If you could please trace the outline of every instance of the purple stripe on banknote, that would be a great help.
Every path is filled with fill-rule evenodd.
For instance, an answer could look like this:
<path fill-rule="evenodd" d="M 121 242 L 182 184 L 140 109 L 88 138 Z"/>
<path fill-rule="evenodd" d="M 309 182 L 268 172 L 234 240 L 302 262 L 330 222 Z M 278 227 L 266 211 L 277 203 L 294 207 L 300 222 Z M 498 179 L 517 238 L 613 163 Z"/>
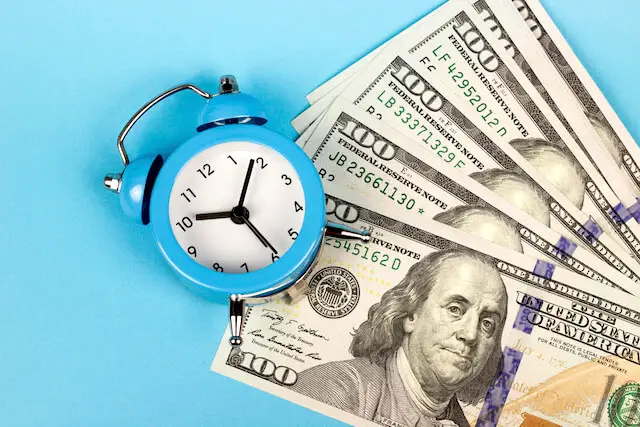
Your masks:
<path fill-rule="evenodd" d="M 505 404 L 523 356 L 523 353 L 507 346 L 502 353 L 502 368 L 499 374 L 487 393 L 484 403 L 476 424 L 477 427 L 482 427 L 497 426 L 502 409 Z"/>
<path fill-rule="evenodd" d="M 521 305 L 519 309 L 515 319 L 512 327 L 523 332 L 530 335 L 533 329 L 533 325 L 528 321 L 528 314 L 532 312 L 533 310 L 527 306 Z"/>
<path fill-rule="evenodd" d="M 551 279 L 553 275 L 555 269 L 555 265 L 542 260 L 537 260 L 536 264 L 533 271 L 533 274 L 544 277 L 548 279 Z"/>
<path fill-rule="evenodd" d="M 626 223 L 627 221 L 633 217 L 632 215 L 627 208 L 622 205 L 622 203 L 620 203 L 614 207 L 615 214 L 611 215 L 614 220 L 617 218 L 613 215 L 616 215 L 621 220 Z"/>
<path fill-rule="evenodd" d="M 591 216 L 588 221 L 583 225 L 583 228 L 587 230 L 591 235 L 597 239 L 602 235 L 603 231 L 595 222 L 593 218 Z"/>
<path fill-rule="evenodd" d="M 636 198 L 637 202 L 629 207 L 628 210 L 631 214 L 636 220 L 636 221 L 640 222 L 640 198 Z"/>
<path fill-rule="evenodd" d="M 569 255 L 573 255 L 573 254 L 577 248 L 577 244 L 565 238 L 566 237 L 561 237 L 555 245 L 556 247 L 564 252 Z"/>

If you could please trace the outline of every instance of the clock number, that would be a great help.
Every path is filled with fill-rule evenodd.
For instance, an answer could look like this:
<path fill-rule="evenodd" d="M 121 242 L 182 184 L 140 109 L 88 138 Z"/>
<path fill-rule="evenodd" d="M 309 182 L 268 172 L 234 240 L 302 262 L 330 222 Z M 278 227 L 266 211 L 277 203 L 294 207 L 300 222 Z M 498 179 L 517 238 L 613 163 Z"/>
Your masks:
<path fill-rule="evenodd" d="M 214 170 L 212 170 L 210 165 L 208 163 L 204 163 L 201 168 L 196 171 L 201 174 L 202 177 L 206 179 L 207 178 L 214 173 Z"/>
<path fill-rule="evenodd" d="M 274 262 L 279 259 L 280 259 L 280 257 L 272 253 L 271 255 L 272 261 L 273 262 Z"/>
<path fill-rule="evenodd" d="M 190 229 L 193 225 L 193 224 L 192 220 L 188 217 L 185 217 L 180 221 L 175 224 L 180 227 L 184 233 L 189 227 Z"/>
<path fill-rule="evenodd" d="M 292 182 L 292 179 L 285 174 L 283 174 L 282 176 L 281 174 L 281 179 L 283 179 L 285 183 L 285 185 L 289 186 Z"/>
<path fill-rule="evenodd" d="M 231 155 L 228 155 L 227 158 L 229 159 L 236 165 L 238 164 Z"/>
<path fill-rule="evenodd" d="M 291 228 L 288 230 L 289 236 L 293 239 L 291 240 L 296 240 L 298 236 L 298 232 L 294 231 L 293 228 Z"/>
<path fill-rule="evenodd" d="M 196 198 L 196 196 L 194 192 L 189 188 L 187 188 L 184 192 L 179 195 L 183 196 L 186 200 L 186 201 L 190 203 L 191 202 L 191 198 L 189 197 Z M 187 194 L 188 193 L 190 194 Z"/>
<path fill-rule="evenodd" d="M 215 271 L 219 272 L 223 272 L 224 271 L 223 267 L 218 264 L 219 263 L 214 263 L 212 267 Z"/>
<path fill-rule="evenodd" d="M 259 166 L 260 164 L 261 169 L 265 169 L 268 165 L 262 157 L 258 157 L 256 160 L 256 162 Z"/>
<path fill-rule="evenodd" d="M 296 201 L 293 203 L 295 204 L 295 208 L 296 212 L 299 212 L 303 210 L 303 207 Z"/>
<path fill-rule="evenodd" d="M 195 258 L 197 257 L 197 252 L 195 247 L 193 246 L 189 246 L 187 250 L 187 252 Z"/>
<path fill-rule="evenodd" d="M 250 272 L 249 271 L 247 263 L 243 263 L 240 267 L 241 267 L 245 268 L 246 272 Z"/>

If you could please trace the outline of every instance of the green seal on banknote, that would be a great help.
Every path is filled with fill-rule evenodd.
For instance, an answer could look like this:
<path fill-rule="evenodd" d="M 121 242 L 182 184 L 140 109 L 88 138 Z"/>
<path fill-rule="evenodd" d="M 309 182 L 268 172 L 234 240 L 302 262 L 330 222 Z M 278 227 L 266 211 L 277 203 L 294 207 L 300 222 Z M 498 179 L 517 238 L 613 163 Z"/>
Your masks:
<path fill-rule="evenodd" d="M 608 409 L 611 425 L 615 427 L 621 427 L 640 426 L 640 384 L 635 382 L 630 382 L 621 386 L 614 392 L 609 401 Z"/>

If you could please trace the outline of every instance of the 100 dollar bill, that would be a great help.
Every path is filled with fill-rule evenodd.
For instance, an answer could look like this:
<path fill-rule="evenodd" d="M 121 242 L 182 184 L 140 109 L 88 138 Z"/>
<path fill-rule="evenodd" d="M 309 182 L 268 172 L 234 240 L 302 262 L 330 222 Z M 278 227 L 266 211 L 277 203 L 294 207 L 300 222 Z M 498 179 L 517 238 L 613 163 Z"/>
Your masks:
<path fill-rule="evenodd" d="M 390 125 L 430 151 L 451 169 L 457 169 L 474 178 L 515 206 L 561 234 L 583 244 L 604 261 L 633 280 L 638 280 L 634 271 L 640 271 L 638 261 L 632 257 L 607 234 L 603 233 L 588 214 L 576 208 L 567 197 L 548 181 L 540 171 L 534 168 L 509 144 L 495 141 L 473 124 L 479 120 L 469 111 L 469 107 L 459 97 L 446 97 L 434 84 L 442 85 L 439 81 L 424 77 L 401 56 L 386 58 L 382 52 L 358 77 L 341 96 L 385 123 Z M 507 172 L 526 177 L 536 191 L 528 197 L 521 197 L 518 189 L 497 178 Z"/>
<path fill-rule="evenodd" d="M 471 120 L 499 143 L 512 145 L 535 167 L 545 172 L 547 177 L 571 202 L 596 219 L 597 223 L 629 251 L 636 259 L 640 261 L 640 227 L 626 207 L 635 203 L 635 195 L 625 192 L 625 203 L 621 202 L 602 176 L 537 91 L 548 93 L 533 74 L 532 80 L 538 84 L 532 84 L 514 60 L 503 52 L 502 46 L 491 46 L 489 41 L 496 39 L 482 24 L 478 14 L 464 3 L 451 1 L 415 24 L 387 45 L 360 73 L 350 78 L 351 83 L 345 91 L 351 99 L 362 87 L 362 78 L 378 61 L 387 62 L 395 56 L 401 57 L 423 77 L 429 76 L 433 85 L 440 81 L 440 93 L 456 97 L 469 104 L 468 112 Z M 318 108 L 327 104 L 331 99 L 323 99 L 298 118 L 307 124 L 321 113 Z M 412 93 L 417 88 L 407 88 Z M 413 123 L 414 117 L 408 120 Z"/>
<path fill-rule="evenodd" d="M 588 250 L 559 234 L 508 202 L 464 173 L 447 167 L 445 163 L 408 138 L 343 99 L 338 98 L 321 119 L 317 128 L 306 142 L 305 151 L 313 161 L 323 182 L 334 182 L 357 191 L 362 191 L 385 206 L 385 212 L 392 216 L 395 211 L 407 212 L 420 218 L 431 218 L 511 249 L 558 264 L 607 285 L 637 295 L 640 288 L 640 284 L 627 277 Z M 512 189 L 517 197 L 526 198 L 535 193 L 537 185 L 525 176 L 507 171 L 496 171 L 492 177 Z"/>
<path fill-rule="evenodd" d="M 602 132 L 598 133 L 592 125 L 583 108 L 579 107 L 571 100 L 574 94 L 567 85 L 562 83 L 552 64 L 540 55 L 540 50 L 536 44 L 531 42 L 532 37 L 524 27 L 511 25 L 514 17 L 507 12 L 515 12 L 507 0 L 458 0 L 472 6 L 466 10 L 475 12 L 473 18 L 475 26 L 483 31 L 483 35 L 502 60 L 510 64 L 510 69 L 519 68 L 522 72 L 518 79 L 525 79 L 529 81 L 552 112 L 559 120 L 576 144 L 571 152 L 579 151 L 582 157 L 582 161 L 594 167 L 589 174 L 599 171 L 624 206 L 632 207 L 636 205 L 639 192 L 629 184 L 628 177 L 618 167 L 601 141 Z M 620 213 L 631 220 L 632 211 Z M 632 220 L 637 221 L 634 215 Z"/>
<path fill-rule="evenodd" d="M 570 94 L 568 98 L 574 101 L 577 107 L 587 115 L 591 124 L 600 137 L 599 141 L 613 160 L 628 178 L 627 182 L 635 189 L 636 194 L 640 194 L 640 151 L 635 141 L 561 34 L 540 3 L 536 0 L 511 0 L 499 1 L 489 0 L 488 3 L 496 14 L 504 17 L 501 21 L 507 32 L 515 34 L 517 27 L 522 32 L 528 32 L 530 36 L 527 40 L 527 46 L 537 46 L 537 50 L 546 60 L 542 66 L 550 65 L 559 77 Z M 638 207 L 634 206 L 632 213 L 638 217 Z"/>
<path fill-rule="evenodd" d="M 387 426 L 442 425 L 518 425 L 529 421 L 568 425 L 607 424 L 611 416 L 631 419 L 638 414 L 627 394 L 640 373 L 640 305 L 635 298 L 539 260 L 506 249 L 432 221 L 423 219 L 417 228 L 411 215 L 391 218 L 378 211 L 385 208 L 362 193 L 327 184 L 327 212 L 331 219 L 372 232 L 369 245 L 327 238 L 319 264 L 309 273 L 309 296 L 294 306 L 276 302 L 250 308 L 244 317 L 242 346 L 233 350 L 224 337 L 212 365 L 213 370 L 328 415 L 358 425 L 371 421 Z"/>

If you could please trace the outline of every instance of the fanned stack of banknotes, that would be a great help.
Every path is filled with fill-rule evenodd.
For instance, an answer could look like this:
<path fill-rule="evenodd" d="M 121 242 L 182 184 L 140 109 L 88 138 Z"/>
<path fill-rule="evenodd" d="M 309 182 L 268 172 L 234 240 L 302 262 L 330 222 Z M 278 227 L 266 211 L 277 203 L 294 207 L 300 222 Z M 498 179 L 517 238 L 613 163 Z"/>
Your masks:
<path fill-rule="evenodd" d="M 325 186 L 328 219 L 372 232 L 368 244 L 327 238 L 318 263 L 305 278 L 310 290 L 304 298 L 291 306 L 279 301 L 251 308 L 243 326 L 244 342 L 239 350 L 222 341 L 211 369 L 352 425 L 415 426 L 503 426 L 636 425 L 640 424 L 640 301 L 635 296 L 640 294 L 640 149 L 549 17 L 538 0 L 450 0 L 307 95 L 311 106 L 291 122 L 300 134 L 298 142 L 314 162 Z"/>

